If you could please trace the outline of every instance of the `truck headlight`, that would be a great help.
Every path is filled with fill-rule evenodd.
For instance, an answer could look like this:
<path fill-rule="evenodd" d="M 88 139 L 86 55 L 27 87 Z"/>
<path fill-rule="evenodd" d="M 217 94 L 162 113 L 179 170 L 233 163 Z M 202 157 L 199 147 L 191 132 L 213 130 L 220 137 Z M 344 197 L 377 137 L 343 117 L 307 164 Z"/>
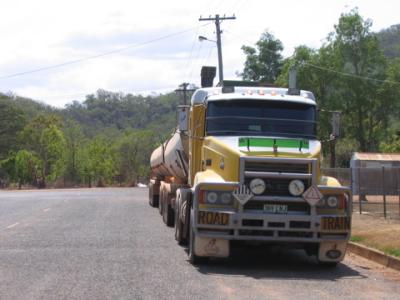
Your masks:
<path fill-rule="evenodd" d="M 206 201 L 211 204 L 215 204 L 217 202 L 218 198 L 218 196 L 216 192 L 207 192 L 206 195 Z"/>
<path fill-rule="evenodd" d="M 295 196 L 299 196 L 303 193 L 305 189 L 305 185 L 304 184 L 301 180 L 295 179 L 296 180 L 292 180 L 289 184 L 289 191 L 291 195 Z"/>
<path fill-rule="evenodd" d="M 222 204 L 229 205 L 227 204 L 231 204 L 232 200 L 232 193 L 229 193 L 225 192 L 221 194 L 221 200 Z"/>
<path fill-rule="evenodd" d="M 232 192 L 224 191 L 203 191 L 203 195 L 201 192 L 200 195 L 199 201 L 204 204 L 219 205 L 228 206 L 233 204 L 233 197 Z"/>
<path fill-rule="evenodd" d="M 266 185 L 264 181 L 260 178 L 253 178 L 255 179 L 251 180 L 249 185 L 250 189 L 253 194 L 259 195 L 263 193 L 264 193 L 265 189 L 266 189 Z"/>
<path fill-rule="evenodd" d="M 337 197 L 335 196 L 329 196 L 326 200 L 326 202 L 327 206 L 331 208 L 335 208 L 338 207 L 338 202 L 339 202 Z"/>

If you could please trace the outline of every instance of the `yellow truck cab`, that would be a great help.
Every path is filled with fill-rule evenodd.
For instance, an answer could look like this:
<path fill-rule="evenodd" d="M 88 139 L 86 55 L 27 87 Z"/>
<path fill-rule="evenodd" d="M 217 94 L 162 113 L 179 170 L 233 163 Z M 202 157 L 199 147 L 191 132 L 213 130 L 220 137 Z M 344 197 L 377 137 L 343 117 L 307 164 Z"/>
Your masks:
<path fill-rule="evenodd" d="M 231 86 L 223 87 L 200 88 L 194 92 L 189 106 L 180 106 L 180 121 L 177 131 L 169 140 L 153 152 L 151 160 L 152 176 L 149 201 L 152 206 L 159 206 L 165 222 L 169 225 L 175 224 L 175 237 L 179 243 L 189 242 L 189 260 L 195 264 L 207 257 L 229 257 L 231 241 L 257 241 L 261 243 L 289 245 L 304 248 L 310 254 L 316 255 L 319 262 L 332 266 L 343 260 L 350 235 L 352 204 L 350 188 L 341 186 L 335 178 L 323 176 L 320 171 L 321 163 L 321 144 L 316 137 L 316 105 L 314 95 L 308 91 L 298 90 L 294 93 L 288 88 Z"/>

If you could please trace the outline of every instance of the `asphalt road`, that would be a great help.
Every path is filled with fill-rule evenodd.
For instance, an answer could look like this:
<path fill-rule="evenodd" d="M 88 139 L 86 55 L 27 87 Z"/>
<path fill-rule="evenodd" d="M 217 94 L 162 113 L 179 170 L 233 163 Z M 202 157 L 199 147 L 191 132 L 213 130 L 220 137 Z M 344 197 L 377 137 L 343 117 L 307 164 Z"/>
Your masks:
<path fill-rule="evenodd" d="M 336 269 L 325 269 L 300 251 L 283 251 L 279 249 L 249 249 L 237 251 L 232 259 L 212 262 L 199 267 L 192 266 L 187 260 L 187 249 L 176 245 L 173 230 L 162 223 L 158 210 L 150 207 L 147 201 L 147 188 L 115 188 L 111 189 L 89 189 L 34 191 L 0 191 L 0 299 L 400 299 L 400 274 L 350 254 Z"/>

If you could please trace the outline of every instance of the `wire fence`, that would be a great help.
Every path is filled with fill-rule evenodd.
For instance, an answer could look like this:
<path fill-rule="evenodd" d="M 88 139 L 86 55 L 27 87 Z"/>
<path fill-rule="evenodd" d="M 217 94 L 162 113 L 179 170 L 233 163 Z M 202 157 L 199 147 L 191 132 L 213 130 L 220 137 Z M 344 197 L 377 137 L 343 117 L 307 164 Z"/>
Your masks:
<path fill-rule="evenodd" d="M 353 195 L 353 212 L 357 212 L 361 214 L 368 214 L 381 217 L 393 219 L 400 219 L 400 167 L 383 167 L 373 168 L 322 168 L 322 174 L 326 176 L 331 176 L 337 178 L 342 185 L 351 187 Z"/>

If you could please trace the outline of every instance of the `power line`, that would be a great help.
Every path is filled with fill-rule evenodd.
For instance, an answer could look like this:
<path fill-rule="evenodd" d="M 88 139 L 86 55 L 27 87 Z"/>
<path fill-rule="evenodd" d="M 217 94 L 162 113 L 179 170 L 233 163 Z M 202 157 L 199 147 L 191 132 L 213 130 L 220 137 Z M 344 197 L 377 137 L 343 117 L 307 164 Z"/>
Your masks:
<path fill-rule="evenodd" d="M 187 60 L 185 70 L 186 68 L 186 74 L 185 78 L 187 78 L 189 74 L 189 64 L 193 62 L 192 58 L 194 47 L 198 38 L 198 35 L 200 26 L 198 26 L 197 29 L 196 33 L 193 40 L 190 52 L 190 54 Z"/>
<path fill-rule="evenodd" d="M 194 27 L 192 28 L 177 32 L 167 35 L 153 39 L 141 43 L 130 45 L 125 47 L 110 51 L 91 56 L 69 61 L 62 63 L 49 66 L 35 69 L 16 73 L 2 76 L 0 76 L 0 80 L 6 79 L 14 77 L 21 76 L 29 74 L 43 71 L 57 68 L 66 66 L 68 65 L 80 63 L 89 60 L 91 60 L 121 52 L 134 48 L 140 47 L 166 39 L 186 33 L 192 31 L 197 28 L 207 26 L 211 24 L 209 23 L 203 25 Z"/>
<path fill-rule="evenodd" d="M 400 84 L 400 82 L 388 80 L 383 80 L 370 77 L 366 76 L 357 75 L 352 73 L 344 72 L 331 69 L 306 62 L 302 62 L 302 64 L 321 70 L 334 73 L 345 76 L 350 77 L 357 78 L 359 79 L 373 81 L 383 83 Z M 241 37 L 227 30 L 224 31 L 234 36 L 238 39 Z M 267 48 L 266 47 L 266 51 L 271 53 L 275 53 L 276 52 Z M 286 57 L 289 59 L 294 57 L 294 54 L 290 55 L 292 56 Z"/>
<path fill-rule="evenodd" d="M 200 56 L 200 53 L 202 48 L 202 44 L 200 42 L 200 45 L 199 45 L 197 53 L 194 59 L 194 61 L 198 61 Z M 191 78 L 192 78 L 193 73 L 195 68 L 196 66 L 197 68 L 197 64 L 195 67 L 194 65 L 195 64 L 193 64 L 188 77 Z"/>
<path fill-rule="evenodd" d="M 400 82 L 387 80 L 383 80 L 372 78 L 373 77 L 362 76 L 350 73 L 344 72 L 339 71 L 323 67 L 306 62 L 303 62 L 304 65 L 307 65 L 320 70 L 327 71 L 341 75 L 356 78 L 366 80 L 374 81 L 382 83 L 389 83 L 396 84 L 400 84 Z"/>
<path fill-rule="evenodd" d="M 206 64 L 209 60 L 213 51 L 216 47 L 216 45 L 211 45 L 213 46 L 209 47 L 209 51 L 207 56 L 204 60 L 202 64 L 203 66 L 206 65 Z"/>

